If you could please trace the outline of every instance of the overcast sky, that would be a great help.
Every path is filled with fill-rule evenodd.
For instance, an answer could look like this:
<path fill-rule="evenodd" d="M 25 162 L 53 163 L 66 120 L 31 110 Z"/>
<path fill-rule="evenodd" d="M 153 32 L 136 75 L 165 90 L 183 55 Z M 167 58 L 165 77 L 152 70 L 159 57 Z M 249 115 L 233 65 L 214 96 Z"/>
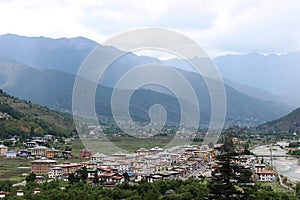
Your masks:
<path fill-rule="evenodd" d="M 157 27 L 170 29 L 182 33 L 198 42 L 211 56 L 229 53 L 242 53 L 255 51 L 262 53 L 283 53 L 300 50 L 300 1 L 294 0 L 230 0 L 226 1 L 196 0 L 187 1 L 179 0 L 154 0 L 148 1 L 136 0 L 81 0 L 51 0 L 47 1 L 35 0 L 0 0 L 0 34 L 10 33 L 28 36 L 67 37 L 83 36 L 94 40 L 100 43 L 111 36 L 127 30 L 144 27 Z"/>

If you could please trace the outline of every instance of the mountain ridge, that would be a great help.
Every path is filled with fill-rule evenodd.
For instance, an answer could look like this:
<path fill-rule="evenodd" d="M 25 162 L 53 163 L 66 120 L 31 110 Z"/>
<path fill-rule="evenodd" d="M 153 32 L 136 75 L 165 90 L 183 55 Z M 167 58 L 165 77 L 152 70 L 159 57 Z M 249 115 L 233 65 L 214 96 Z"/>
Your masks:
<path fill-rule="evenodd" d="M 299 132 L 300 130 L 300 108 L 297 108 L 285 116 L 282 117 L 273 121 L 268 122 L 257 127 L 261 130 L 272 131 L 280 131 Z"/>
<path fill-rule="evenodd" d="M 21 45 L 15 47 L 10 45 L 16 36 L 20 40 L 26 40 L 29 38 L 13 35 L 8 35 L 11 41 L 7 43 L 3 43 L 3 36 L 0 36 L 0 44 L 7 44 L 5 45 L 0 45 L 0 55 L 3 54 L 5 58 L 15 58 L 14 60 L 4 59 L 5 62 L 0 63 L 1 68 L 0 75 L 0 86 L 8 92 L 12 94 L 33 102 L 48 106 L 55 109 L 67 111 L 71 111 L 72 89 L 76 73 L 86 55 L 98 44 L 88 39 L 83 38 L 71 39 L 65 38 L 55 39 L 40 37 L 39 38 L 33 37 L 28 40 L 34 40 L 38 47 L 34 50 L 34 45 L 27 41 L 22 44 L 30 43 L 31 45 L 27 46 Z M 226 90 L 228 93 L 228 114 L 227 119 L 234 120 L 238 123 L 244 120 L 255 121 L 257 123 L 271 120 L 282 116 L 290 111 L 290 107 L 273 102 L 268 102 L 248 95 L 226 85 Z M 146 62 L 167 64 L 176 67 L 176 60 L 162 61 L 155 58 L 144 56 L 138 56 L 132 53 L 127 53 L 124 57 L 118 60 L 107 71 L 106 76 L 103 76 L 100 84 L 109 88 L 108 95 L 121 75 L 135 66 L 143 64 Z M 198 100 L 203 103 L 202 108 L 204 116 L 210 116 L 210 103 L 209 94 L 205 84 L 201 76 L 190 71 L 180 69 L 176 69 L 189 80 L 193 88 L 197 93 Z M 106 48 L 112 51 L 121 51 L 112 47 L 100 46 L 100 48 Z M 147 92 L 150 95 L 162 98 L 165 98 L 159 94 Z M 103 105 L 109 105 L 109 98 L 104 100 Z M 18 52 L 15 54 L 14 48 L 18 48 Z M 181 67 L 186 63 L 183 59 Z M 31 60 L 27 58 L 30 53 Z M 65 41 L 58 44 L 57 41 Z M 50 45 L 49 41 L 55 43 Z M 8 46 L 4 50 L 3 46 Z M 59 61 L 59 65 L 55 64 Z M 34 58 L 38 59 L 35 62 Z M 71 58 L 76 58 L 75 61 Z M 70 40 L 72 44 L 70 47 Z M 87 44 L 81 44 L 86 42 Z"/>
<path fill-rule="evenodd" d="M 35 136 L 42 136 L 46 134 L 51 134 L 57 136 L 63 137 L 70 136 L 75 127 L 71 119 L 67 117 L 56 111 L 51 110 L 46 107 L 41 106 L 34 104 L 29 101 L 25 101 L 15 97 L 11 96 L 4 92 L 0 88 L 0 111 L 1 115 L 5 115 L 6 118 L 0 118 L 0 127 L 1 131 L 0 136 L 1 139 L 6 139 L 14 136 L 18 136 L 22 138 L 27 138 Z"/>

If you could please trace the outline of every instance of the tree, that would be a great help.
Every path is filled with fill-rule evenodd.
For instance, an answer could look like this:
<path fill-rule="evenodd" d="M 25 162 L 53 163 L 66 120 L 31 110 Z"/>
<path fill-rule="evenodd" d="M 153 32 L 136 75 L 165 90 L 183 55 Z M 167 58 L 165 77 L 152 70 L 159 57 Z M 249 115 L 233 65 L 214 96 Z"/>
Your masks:
<path fill-rule="evenodd" d="M 70 173 L 72 174 L 69 174 L 68 178 L 68 182 L 71 184 L 73 184 L 79 182 L 79 180 L 77 176 L 76 177 L 74 173 Z"/>
<path fill-rule="evenodd" d="M 296 186 L 296 196 L 299 200 L 300 198 L 300 184 L 299 182 Z"/>
<path fill-rule="evenodd" d="M 127 172 L 123 173 L 123 175 L 125 182 L 129 182 L 130 180 L 130 178 Z"/>
<path fill-rule="evenodd" d="M 88 175 L 87 169 L 84 165 L 84 167 L 81 168 L 83 169 L 80 169 L 77 173 L 79 177 L 80 180 L 84 183 L 88 182 L 87 181 Z"/>
<path fill-rule="evenodd" d="M 95 173 L 93 181 L 93 184 L 97 185 L 98 183 L 99 185 L 99 179 L 98 174 L 96 171 Z"/>
<path fill-rule="evenodd" d="M 35 136 L 35 129 L 32 125 L 30 129 L 30 136 L 33 137 Z"/>
<path fill-rule="evenodd" d="M 0 191 L 12 192 L 11 191 L 12 187 L 12 183 L 10 181 L 6 180 L 5 181 L 1 181 L 0 184 Z"/>
<path fill-rule="evenodd" d="M 36 178 L 36 174 L 35 173 L 31 173 L 25 178 L 27 179 L 25 179 L 27 183 L 34 182 L 35 182 Z"/>

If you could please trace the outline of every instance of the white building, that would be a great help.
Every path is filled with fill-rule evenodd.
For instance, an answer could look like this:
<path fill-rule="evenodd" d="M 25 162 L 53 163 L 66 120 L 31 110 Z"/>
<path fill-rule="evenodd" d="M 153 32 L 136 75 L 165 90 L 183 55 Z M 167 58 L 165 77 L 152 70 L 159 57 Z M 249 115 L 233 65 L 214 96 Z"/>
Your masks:
<path fill-rule="evenodd" d="M 276 173 L 274 171 L 266 170 L 264 171 L 258 172 L 256 173 L 258 181 L 265 182 L 274 182 L 278 179 L 276 177 Z"/>
<path fill-rule="evenodd" d="M 5 155 L 6 158 L 16 158 L 16 153 L 12 150 L 8 151 L 7 151 Z"/>

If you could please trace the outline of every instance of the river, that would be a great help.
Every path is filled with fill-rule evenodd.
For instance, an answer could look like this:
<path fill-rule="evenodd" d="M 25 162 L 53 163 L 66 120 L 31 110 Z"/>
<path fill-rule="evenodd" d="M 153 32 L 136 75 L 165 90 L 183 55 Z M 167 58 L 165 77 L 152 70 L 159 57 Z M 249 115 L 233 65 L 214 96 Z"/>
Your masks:
<path fill-rule="evenodd" d="M 274 158 L 273 156 L 273 165 L 277 170 L 282 175 L 295 180 L 300 181 L 300 167 L 298 164 L 298 160 L 295 158 Z M 270 150 L 268 146 L 258 146 L 252 150 L 254 154 L 261 155 L 270 155 Z M 274 146 L 272 147 L 273 151 L 273 155 L 284 155 L 288 152 L 286 150 L 282 149 L 278 146 Z M 270 158 L 264 158 L 266 162 L 270 163 Z"/>

